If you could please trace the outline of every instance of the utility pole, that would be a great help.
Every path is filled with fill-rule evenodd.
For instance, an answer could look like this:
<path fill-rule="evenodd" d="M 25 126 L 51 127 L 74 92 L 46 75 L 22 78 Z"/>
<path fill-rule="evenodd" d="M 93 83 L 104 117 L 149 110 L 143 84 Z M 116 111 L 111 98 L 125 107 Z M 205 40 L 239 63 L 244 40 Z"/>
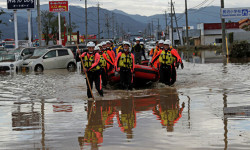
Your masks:
<path fill-rule="evenodd" d="M 100 15 L 99 17 L 100 11 L 100 6 L 99 1 L 97 5 L 98 7 L 98 43 L 100 43 Z"/>
<path fill-rule="evenodd" d="M 40 4 L 40 0 L 37 0 L 37 15 L 38 21 L 37 19 L 38 23 L 38 34 L 39 42 L 39 46 L 42 46 L 42 39 L 41 24 L 41 19 Z"/>
<path fill-rule="evenodd" d="M 152 23 L 152 37 L 154 37 L 154 33 L 153 26 L 153 20 L 151 21 Z"/>
<path fill-rule="evenodd" d="M 115 36 L 115 31 L 114 28 L 115 30 L 114 25 L 114 13 L 112 11 L 112 28 L 113 40 Z"/>
<path fill-rule="evenodd" d="M 109 18 L 108 14 L 105 14 L 106 20 L 106 24 L 108 35 L 108 40 L 110 38 L 109 33 Z"/>
<path fill-rule="evenodd" d="M 226 55 L 226 38 L 225 40 L 226 34 L 225 23 L 225 19 L 223 18 L 221 19 L 222 27 L 222 49 L 223 55 Z M 224 0 L 221 0 L 221 8 L 224 8 Z"/>
<path fill-rule="evenodd" d="M 165 10 L 165 17 L 166 29 L 167 32 L 165 34 L 165 40 L 168 38 L 166 37 L 168 33 L 168 29 L 167 18 L 167 12 Z"/>
<path fill-rule="evenodd" d="M 172 19 L 173 15 L 173 10 L 172 5 L 173 7 L 172 0 L 171 1 L 171 42 L 173 47 L 174 42 L 173 33 L 174 29 L 173 31 L 173 17 Z"/>
<path fill-rule="evenodd" d="M 186 40 L 187 48 L 189 51 L 189 42 L 188 29 L 188 18 L 187 5 L 187 0 L 185 0 L 185 9 L 186 23 Z"/>
<path fill-rule="evenodd" d="M 87 0 L 85 0 L 85 30 L 86 28 L 85 33 L 85 41 L 86 45 L 88 41 L 88 32 L 87 27 L 88 23 L 87 18 Z"/>
<path fill-rule="evenodd" d="M 179 41 L 181 42 L 182 41 L 180 35 L 179 29 L 178 26 L 177 19 L 174 6 L 173 4 L 173 9 L 176 23 L 176 25 L 178 33 Z"/>
<path fill-rule="evenodd" d="M 72 32 L 71 19 L 71 13 L 69 11 L 69 18 L 70 32 L 70 44 L 72 44 Z"/>
<path fill-rule="evenodd" d="M 118 23 L 116 21 L 116 28 L 117 32 L 116 30 L 118 38 L 120 38 L 120 34 L 119 27 Z"/>
<path fill-rule="evenodd" d="M 59 33 L 59 45 L 62 45 L 61 32 L 61 12 L 58 12 L 58 19 Z"/>
<path fill-rule="evenodd" d="M 159 19 L 158 17 L 158 21 L 157 32 L 157 37 L 159 41 L 160 39 L 160 28 Z"/>
<path fill-rule="evenodd" d="M 15 37 L 15 48 L 18 48 L 18 29 L 17 26 L 18 28 L 17 23 L 17 10 L 14 10 L 14 23 Z"/>
<path fill-rule="evenodd" d="M 124 33 L 123 28 L 123 24 L 122 22 L 121 28 L 122 38 L 122 42 L 124 39 Z"/>
<path fill-rule="evenodd" d="M 31 34 L 31 10 L 29 9 L 27 10 L 28 18 L 28 40 L 29 38 L 28 43 L 29 47 L 31 47 L 32 43 L 31 37 L 32 39 Z"/>

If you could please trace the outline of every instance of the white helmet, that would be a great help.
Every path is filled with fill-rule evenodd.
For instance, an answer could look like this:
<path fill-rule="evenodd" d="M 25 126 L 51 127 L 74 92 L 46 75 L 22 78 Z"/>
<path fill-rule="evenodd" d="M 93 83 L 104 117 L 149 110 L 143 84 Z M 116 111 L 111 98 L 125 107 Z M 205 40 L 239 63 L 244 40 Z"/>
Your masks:
<path fill-rule="evenodd" d="M 144 42 L 140 42 L 140 44 L 144 45 Z"/>
<path fill-rule="evenodd" d="M 95 46 L 94 51 L 99 51 L 101 49 L 97 46 L 99 45 Z"/>
<path fill-rule="evenodd" d="M 95 45 L 98 47 L 102 47 L 101 43 L 99 44 Z"/>
<path fill-rule="evenodd" d="M 88 42 L 87 45 L 87 47 L 95 47 L 95 43 L 93 42 Z"/>
<path fill-rule="evenodd" d="M 169 45 L 170 46 L 171 45 L 171 41 L 167 39 L 167 40 L 164 41 L 164 45 Z"/>
<path fill-rule="evenodd" d="M 139 41 L 140 41 L 140 38 L 137 38 L 134 40 Z"/>
<path fill-rule="evenodd" d="M 102 46 L 106 45 L 106 42 L 102 42 L 101 44 Z"/>
<path fill-rule="evenodd" d="M 130 48 L 131 46 L 130 42 L 124 41 L 123 40 L 123 45 L 128 45 Z"/>
<path fill-rule="evenodd" d="M 161 40 L 157 43 L 160 44 L 164 44 L 164 42 L 165 41 Z"/>
<path fill-rule="evenodd" d="M 110 41 L 106 41 L 106 44 L 109 44 L 107 43 L 111 44 L 111 42 Z"/>

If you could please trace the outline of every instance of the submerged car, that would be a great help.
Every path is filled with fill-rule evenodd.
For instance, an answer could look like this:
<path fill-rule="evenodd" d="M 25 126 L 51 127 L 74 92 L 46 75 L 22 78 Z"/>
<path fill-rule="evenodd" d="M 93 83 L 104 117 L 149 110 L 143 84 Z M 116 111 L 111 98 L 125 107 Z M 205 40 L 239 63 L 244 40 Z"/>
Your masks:
<path fill-rule="evenodd" d="M 9 54 L 5 53 L 7 54 L 1 54 L 0 57 L 0 72 L 7 72 L 11 73 L 13 72 L 17 72 L 19 71 L 21 66 L 23 63 L 23 59 L 18 55 L 13 54 Z"/>
<path fill-rule="evenodd" d="M 21 57 L 25 60 L 32 56 L 34 52 L 35 48 L 25 48 L 19 47 L 21 48 L 18 48 L 14 50 L 9 52 L 10 53 L 21 55 Z"/>
<path fill-rule="evenodd" d="M 48 69 L 61 69 L 66 68 L 70 70 L 72 70 L 76 68 L 76 62 L 74 58 L 74 56 L 71 50 L 70 49 L 62 48 L 47 49 L 43 48 L 45 49 L 36 49 L 34 52 L 33 57 L 32 55 L 29 59 L 25 60 L 22 66 L 23 71 L 24 70 L 28 70 L 32 71 L 41 72 Z"/>

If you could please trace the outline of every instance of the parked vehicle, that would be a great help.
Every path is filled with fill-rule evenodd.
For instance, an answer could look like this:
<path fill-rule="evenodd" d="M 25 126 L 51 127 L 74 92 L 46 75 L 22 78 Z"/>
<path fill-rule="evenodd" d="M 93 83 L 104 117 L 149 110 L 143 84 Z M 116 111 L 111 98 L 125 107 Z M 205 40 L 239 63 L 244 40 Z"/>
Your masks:
<path fill-rule="evenodd" d="M 145 52 L 147 52 L 148 53 L 151 49 L 156 47 L 156 42 L 154 41 L 150 41 L 146 43 L 145 46 Z"/>
<path fill-rule="evenodd" d="M 76 66 L 76 62 L 74 58 L 74 56 L 71 50 L 66 48 L 59 48 L 47 49 L 43 48 L 45 49 L 36 49 L 34 52 L 33 57 L 32 55 L 29 59 L 25 60 L 22 66 L 22 69 L 25 70 L 32 70 L 37 72 L 41 72 L 48 69 L 57 69 L 66 68 L 71 71 L 71 70 L 75 70 Z"/>
<path fill-rule="evenodd" d="M 13 44 L 5 44 L 4 46 L 4 50 L 10 51 L 15 49 L 15 45 Z"/>
<path fill-rule="evenodd" d="M 21 47 L 19 48 L 18 48 L 12 51 L 9 52 L 11 53 L 21 55 L 21 57 L 25 60 L 32 56 L 36 48 L 33 47 L 29 48 L 25 48 Z"/>
<path fill-rule="evenodd" d="M 2 54 L 6 54 L 8 52 L 4 50 L 2 50 L 0 48 L 0 56 Z"/>
<path fill-rule="evenodd" d="M 77 51 L 77 46 L 75 45 L 68 45 L 64 47 L 71 49 L 72 53 L 73 51 L 74 57 L 76 60 L 76 62 L 79 62 L 80 60 L 79 55 Z M 78 45 L 81 55 L 83 52 L 87 52 L 88 50 L 86 46 L 87 45 Z"/>
<path fill-rule="evenodd" d="M 10 73 L 17 72 L 19 71 L 22 64 L 23 64 L 23 60 L 20 56 L 13 54 L 9 54 L 5 53 L 7 54 L 1 54 L 0 57 L 0 72 L 8 72 Z"/>

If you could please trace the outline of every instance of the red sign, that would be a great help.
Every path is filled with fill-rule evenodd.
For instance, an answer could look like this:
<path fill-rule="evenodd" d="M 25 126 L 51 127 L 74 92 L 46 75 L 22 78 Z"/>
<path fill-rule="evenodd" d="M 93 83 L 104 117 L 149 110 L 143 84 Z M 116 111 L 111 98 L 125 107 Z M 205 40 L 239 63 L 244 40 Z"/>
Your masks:
<path fill-rule="evenodd" d="M 61 12 L 68 11 L 68 7 L 69 9 L 68 5 L 68 1 L 49 1 L 49 11 L 52 12 Z"/>

